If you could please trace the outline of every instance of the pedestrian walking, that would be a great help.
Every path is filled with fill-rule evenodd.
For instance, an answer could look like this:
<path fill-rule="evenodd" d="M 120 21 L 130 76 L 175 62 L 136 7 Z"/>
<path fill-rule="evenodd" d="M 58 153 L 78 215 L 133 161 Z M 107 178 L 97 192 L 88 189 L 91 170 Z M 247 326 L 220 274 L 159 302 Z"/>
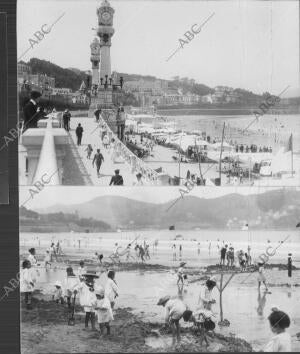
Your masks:
<path fill-rule="evenodd" d="M 82 145 L 81 144 L 83 132 L 83 129 L 80 123 L 79 123 L 76 129 L 77 143 L 78 146 Z"/>

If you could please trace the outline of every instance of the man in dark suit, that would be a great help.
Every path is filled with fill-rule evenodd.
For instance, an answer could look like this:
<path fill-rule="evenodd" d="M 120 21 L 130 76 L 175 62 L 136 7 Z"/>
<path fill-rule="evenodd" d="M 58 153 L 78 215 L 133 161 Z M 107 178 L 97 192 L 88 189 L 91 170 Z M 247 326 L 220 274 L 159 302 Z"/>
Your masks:
<path fill-rule="evenodd" d="M 80 123 L 79 123 L 76 129 L 77 143 L 78 146 L 82 145 L 81 144 L 82 137 L 83 131 L 83 129 Z"/>
<path fill-rule="evenodd" d="M 32 91 L 30 95 L 31 97 L 30 101 L 23 107 L 24 121 L 23 132 L 29 128 L 37 128 L 37 124 L 40 117 L 40 107 L 38 107 L 38 103 L 40 99 L 41 95 L 41 93 L 37 91 Z"/>
<path fill-rule="evenodd" d="M 123 183 L 123 177 L 118 173 L 120 172 L 118 168 L 116 171 L 115 169 L 115 175 L 113 176 L 112 177 L 109 185 L 123 185 L 124 181 Z"/>

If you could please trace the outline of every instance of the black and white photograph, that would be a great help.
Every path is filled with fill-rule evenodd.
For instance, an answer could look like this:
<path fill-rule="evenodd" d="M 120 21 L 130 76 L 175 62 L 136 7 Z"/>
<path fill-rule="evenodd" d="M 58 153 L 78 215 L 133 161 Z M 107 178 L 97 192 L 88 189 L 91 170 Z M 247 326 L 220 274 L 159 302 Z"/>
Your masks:
<path fill-rule="evenodd" d="M 21 354 L 97 353 L 282 352 L 300 352 L 300 72 L 300 2 L 296 0 L 230 0 L 226 1 L 178 0 L 17 0 L 16 7 L 17 56 L 1 57 L 0 73 L 8 82 L 1 80 L 1 90 L 15 78 L 15 98 L 9 93 L 0 97 L 1 133 L 0 159 L 8 167 L 0 170 L 0 204 L 12 196 L 11 211 L 0 209 L 9 226 L 1 223 L 7 242 L 0 247 L 8 253 L 0 258 L 10 280 L 1 285 L 0 302 L 11 304 L 14 296 L 19 303 L 16 328 L 20 328 L 20 350 Z M 18 186 L 2 184 L 3 177 L 12 176 L 8 157 L 17 160 L 14 176 L 18 175 Z M 12 127 L 12 110 L 7 112 L 2 102 L 15 103 L 17 124 Z M 6 270 L 6 259 L 16 263 L 15 273 L 11 274 Z M 15 229 L 11 228 L 13 208 L 19 214 Z M 17 70 L 14 76 L 4 68 L 13 61 Z M 15 248 L 10 243 L 12 230 L 17 233 Z M 12 249 L 16 250 L 15 258 L 7 252 Z"/>
<path fill-rule="evenodd" d="M 22 353 L 183 352 L 251 352 L 256 351 L 279 352 L 299 351 L 300 307 L 300 240 L 299 236 L 300 188 L 259 187 L 195 188 L 188 195 L 180 196 L 178 187 L 127 188 L 75 187 L 47 187 L 20 207 L 20 247 L 21 341 Z M 20 187 L 20 203 L 27 199 L 32 187 Z"/>
<path fill-rule="evenodd" d="M 166 186 L 190 184 L 200 186 L 250 186 L 297 186 L 299 182 L 300 163 L 299 124 L 300 103 L 299 44 L 299 1 L 123 1 L 93 0 L 59 1 L 19 0 L 18 5 L 18 88 L 21 137 L 19 141 L 19 185 L 31 185 L 40 180 L 50 165 L 54 175 L 49 183 L 53 185 L 138 186 Z"/>

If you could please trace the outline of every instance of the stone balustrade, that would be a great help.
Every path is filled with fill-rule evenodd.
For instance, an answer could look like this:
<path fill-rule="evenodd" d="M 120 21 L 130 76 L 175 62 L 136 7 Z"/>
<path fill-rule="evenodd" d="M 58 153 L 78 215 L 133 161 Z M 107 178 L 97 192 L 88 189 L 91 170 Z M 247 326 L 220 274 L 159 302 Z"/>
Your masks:
<path fill-rule="evenodd" d="M 47 120 L 40 120 L 38 126 L 41 127 L 45 127 L 46 128 L 38 162 L 36 170 L 34 177 L 34 182 L 40 181 L 49 185 L 60 185 L 60 177 L 58 165 L 57 161 L 55 144 L 54 137 L 53 128 L 57 128 L 60 126 L 60 122 L 56 119 L 58 114 L 51 114 Z"/>
<path fill-rule="evenodd" d="M 114 156 L 121 156 L 127 164 L 131 165 L 131 173 L 141 173 L 144 180 L 150 184 L 157 184 L 158 180 L 158 173 L 149 167 L 140 159 L 127 148 L 125 144 L 120 141 L 117 136 L 111 129 L 102 116 L 100 116 L 100 122 L 99 124 L 104 126 L 108 133 L 110 140 L 114 137 L 115 142 L 114 149 L 114 153 L 113 151 Z"/>

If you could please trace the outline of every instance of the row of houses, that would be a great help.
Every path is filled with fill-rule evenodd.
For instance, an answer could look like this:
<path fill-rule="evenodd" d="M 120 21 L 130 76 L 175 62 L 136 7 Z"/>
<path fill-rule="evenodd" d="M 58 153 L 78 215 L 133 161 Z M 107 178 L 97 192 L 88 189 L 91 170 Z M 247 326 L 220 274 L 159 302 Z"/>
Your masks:
<path fill-rule="evenodd" d="M 21 60 L 18 64 L 18 92 L 36 90 L 40 92 L 44 98 L 49 100 L 53 100 L 57 99 L 61 101 L 62 100 L 67 104 L 89 104 L 89 98 L 86 94 L 85 85 L 83 81 L 78 90 L 74 92 L 69 88 L 61 88 L 55 87 L 55 78 L 49 76 L 45 74 L 37 73 L 39 74 L 32 74 L 30 66 Z"/>
<path fill-rule="evenodd" d="M 139 80 L 124 82 L 124 90 L 134 95 L 136 99 L 142 106 L 155 104 L 162 105 L 178 105 L 182 104 L 187 105 L 191 105 L 201 103 L 215 104 L 234 103 L 239 102 L 239 95 L 233 88 L 225 86 L 216 86 L 213 93 L 201 96 L 190 92 L 186 93 L 183 93 L 182 89 L 169 89 L 167 80 L 147 80 L 141 79 Z"/>

